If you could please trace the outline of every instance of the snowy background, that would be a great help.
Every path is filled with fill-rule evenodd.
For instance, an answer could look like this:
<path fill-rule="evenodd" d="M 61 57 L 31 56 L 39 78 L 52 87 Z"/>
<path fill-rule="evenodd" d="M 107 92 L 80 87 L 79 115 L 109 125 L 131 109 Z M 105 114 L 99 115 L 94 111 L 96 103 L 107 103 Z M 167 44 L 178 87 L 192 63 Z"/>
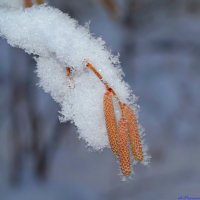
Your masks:
<path fill-rule="evenodd" d="M 200 197 L 200 163 L 199 159 L 200 147 L 200 57 L 200 2 L 196 0 L 121 0 L 117 1 L 105 0 L 49 0 L 50 4 L 68 13 L 82 24 L 89 24 L 91 30 L 94 34 L 103 38 L 115 54 L 120 53 L 120 58 L 126 77 L 126 81 L 130 84 L 136 95 L 140 97 L 138 102 L 141 107 L 140 120 L 146 130 L 146 140 L 149 146 L 152 158 L 151 163 L 148 167 L 136 166 L 134 179 L 123 183 L 119 174 L 118 164 L 108 149 L 100 153 L 88 151 L 83 141 L 79 141 L 75 127 L 69 123 L 60 124 L 57 117 L 59 106 L 36 85 L 38 81 L 36 77 L 34 60 L 21 50 L 12 48 L 4 40 L 0 40 L 0 200 L 88 200 L 133 200 L 160 199 L 165 200 L 176 199 L 180 196 Z"/>

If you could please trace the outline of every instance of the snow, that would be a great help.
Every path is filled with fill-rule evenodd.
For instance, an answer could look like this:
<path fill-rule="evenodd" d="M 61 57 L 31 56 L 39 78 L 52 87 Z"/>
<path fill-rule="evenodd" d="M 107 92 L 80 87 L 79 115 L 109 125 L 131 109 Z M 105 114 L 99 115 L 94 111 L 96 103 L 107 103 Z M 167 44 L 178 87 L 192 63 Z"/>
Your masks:
<path fill-rule="evenodd" d="M 135 97 L 132 93 L 128 84 L 123 81 L 123 73 L 119 61 L 118 56 L 114 56 L 107 48 L 104 41 L 100 38 L 93 37 L 88 28 L 78 25 L 77 21 L 73 19 L 68 15 L 63 13 L 57 9 L 45 5 L 43 6 L 35 6 L 25 9 L 0 8 L 0 35 L 6 39 L 10 45 L 24 49 L 27 53 L 35 55 L 35 59 L 37 63 L 37 68 L 36 72 L 40 80 L 39 84 L 46 92 L 50 93 L 54 100 L 61 105 L 60 118 L 62 122 L 70 120 L 76 125 L 79 133 L 79 137 L 84 139 L 89 146 L 96 150 L 100 150 L 109 146 L 108 141 L 103 110 L 103 95 L 106 92 L 104 86 L 94 74 L 86 68 L 86 63 L 88 62 L 95 66 L 98 71 L 103 75 L 105 81 L 115 90 L 122 101 L 132 106 L 136 111 L 135 102 Z M 66 75 L 66 66 L 73 69 L 72 73 L 74 85 L 75 86 L 71 87 L 71 80 Z"/>

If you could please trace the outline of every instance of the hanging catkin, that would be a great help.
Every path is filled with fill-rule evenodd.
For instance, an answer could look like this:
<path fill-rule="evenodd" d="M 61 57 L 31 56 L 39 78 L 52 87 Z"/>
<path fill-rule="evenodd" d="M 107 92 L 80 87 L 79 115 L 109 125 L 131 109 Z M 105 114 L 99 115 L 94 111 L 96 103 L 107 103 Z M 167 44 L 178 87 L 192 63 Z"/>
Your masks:
<path fill-rule="evenodd" d="M 123 111 L 128 123 L 128 128 L 130 141 L 131 147 L 135 160 L 140 161 L 142 161 L 144 157 L 143 158 L 143 153 L 141 141 L 138 128 L 136 117 L 131 108 L 126 105 L 124 105 Z"/>
<path fill-rule="evenodd" d="M 127 123 L 126 119 L 122 117 L 119 122 L 118 127 L 118 140 L 117 138 L 118 144 L 118 152 L 119 158 L 121 169 L 122 172 L 124 176 L 129 176 L 132 170 L 131 169 L 131 164 L 129 150 L 128 141 L 127 128 Z"/>
<path fill-rule="evenodd" d="M 104 110 L 106 126 L 108 134 L 108 136 L 111 148 L 114 154 L 117 155 L 117 126 L 115 116 L 114 108 L 113 106 L 112 95 L 111 91 L 107 90 L 107 92 L 105 93 L 103 102 L 104 106 Z"/>

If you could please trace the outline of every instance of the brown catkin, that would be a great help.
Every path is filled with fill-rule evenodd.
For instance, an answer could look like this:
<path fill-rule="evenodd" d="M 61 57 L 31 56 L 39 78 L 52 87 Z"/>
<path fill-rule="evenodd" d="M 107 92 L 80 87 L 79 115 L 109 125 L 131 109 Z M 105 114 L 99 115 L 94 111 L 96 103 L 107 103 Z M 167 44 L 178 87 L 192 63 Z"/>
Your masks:
<path fill-rule="evenodd" d="M 117 154 L 117 125 L 115 115 L 113 104 L 112 98 L 112 94 L 109 90 L 105 93 L 103 101 L 104 107 L 104 111 L 106 126 L 108 134 L 109 141 L 112 151 L 116 156 Z"/>
<path fill-rule="evenodd" d="M 129 149 L 128 142 L 127 125 L 127 121 L 126 119 L 122 117 L 119 122 L 118 127 L 118 152 L 119 158 L 121 169 L 122 172 L 124 176 L 129 176 L 131 173 L 131 163 Z"/>
<path fill-rule="evenodd" d="M 136 117 L 134 113 L 131 108 L 126 105 L 124 105 L 123 111 L 124 115 L 126 118 L 128 123 L 129 135 L 131 147 L 135 160 L 140 161 L 142 161 L 144 159 L 142 147 L 141 140 L 139 133 Z"/>
<path fill-rule="evenodd" d="M 24 0 L 24 7 L 27 8 L 32 7 L 33 3 L 32 4 L 32 0 Z"/>

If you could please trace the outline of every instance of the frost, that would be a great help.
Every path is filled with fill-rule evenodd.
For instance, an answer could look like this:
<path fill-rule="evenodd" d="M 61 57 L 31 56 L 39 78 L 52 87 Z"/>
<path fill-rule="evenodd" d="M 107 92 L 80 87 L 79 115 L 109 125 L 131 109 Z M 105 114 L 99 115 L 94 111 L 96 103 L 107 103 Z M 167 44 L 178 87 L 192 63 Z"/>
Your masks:
<path fill-rule="evenodd" d="M 37 68 L 36 72 L 40 80 L 39 84 L 48 94 L 49 92 L 53 99 L 61 105 L 60 120 L 63 122 L 70 120 L 77 126 L 80 138 L 84 139 L 89 146 L 96 150 L 100 150 L 108 146 L 108 140 L 103 109 L 103 96 L 105 92 L 105 87 L 100 81 L 90 70 L 86 68 L 86 62 L 91 62 L 115 91 L 121 100 L 126 103 L 133 106 L 134 110 L 138 110 L 135 104 L 135 97 L 127 84 L 123 80 L 123 73 L 120 66 L 118 56 L 113 56 L 105 46 L 105 42 L 100 38 L 94 38 L 90 33 L 87 27 L 80 26 L 76 21 L 57 9 L 47 6 L 33 6 L 32 8 L 22 9 L 12 8 L 20 5 L 20 1 L 16 1 L 11 8 L 8 0 L 0 0 L 0 36 L 5 37 L 10 45 L 24 49 L 28 54 L 34 54 L 37 64 Z M 73 80 L 66 75 L 66 67 L 71 67 Z"/>

